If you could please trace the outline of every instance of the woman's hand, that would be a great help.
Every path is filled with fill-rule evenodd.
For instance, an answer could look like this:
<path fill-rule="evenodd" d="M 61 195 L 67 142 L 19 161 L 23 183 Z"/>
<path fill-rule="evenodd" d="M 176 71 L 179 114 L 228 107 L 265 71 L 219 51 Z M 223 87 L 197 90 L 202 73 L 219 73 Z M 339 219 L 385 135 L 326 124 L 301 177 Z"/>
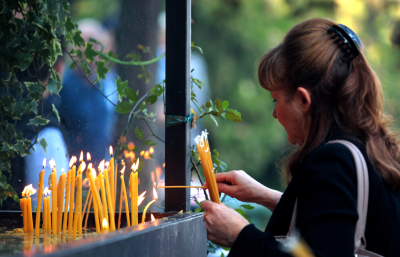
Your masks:
<path fill-rule="evenodd" d="M 207 238 L 213 242 L 221 246 L 226 247 L 231 247 L 238 236 L 240 232 L 249 222 L 234 210 L 222 204 L 218 204 L 211 201 L 204 201 L 200 207 L 207 212 L 204 213 L 203 219 L 206 223 L 207 234 Z"/>
<path fill-rule="evenodd" d="M 232 197 L 244 202 L 251 202 L 259 204 L 264 206 L 273 211 L 279 201 L 282 194 L 281 192 L 267 188 L 249 176 L 248 174 L 241 170 L 236 170 L 228 172 L 220 173 L 215 174 L 219 192 L 224 193 Z"/>

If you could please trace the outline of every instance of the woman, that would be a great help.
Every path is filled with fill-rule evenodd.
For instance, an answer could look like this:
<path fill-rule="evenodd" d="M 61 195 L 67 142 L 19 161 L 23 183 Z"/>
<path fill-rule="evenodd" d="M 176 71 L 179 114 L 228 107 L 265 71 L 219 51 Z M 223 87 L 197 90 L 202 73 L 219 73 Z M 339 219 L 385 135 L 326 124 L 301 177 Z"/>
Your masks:
<path fill-rule="evenodd" d="M 265 54 L 261 59 L 258 68 L 258 75 L 261 86 L 268 90 L 276 103 L 273 114 L 287 131 L 289 143 L 300 146 L 289 158 L 284 170 L 288 186 L 284 193 L 267 188 L 254 180 L 242 171 L 233 171 L 216 175 L 219 191 L 242 201 L 258 203 L 274 212 L 264 233 L 260 231 L 233 210 L 209 201 L 203 202 L 202 207 L 205 211 L 204 218 L 209 239 L 222 246 L 231 247 L 230 256 L 290 256 L 280 250 L 274 236 L 287 234 L 296 198 L 298 202 L 296 227 L 317 256 L 354 256 L 354 234 L 358 215 L 356 207 L 357 197 L 356 171 L 353 157 L 346 147 L 338 143 L 326 144 L 329 140 L 344 139 L 353 143 L 359 148 L 367 162 L 369 177 L 369 199 L 365 237 L 367 250 L 386 256 L 400 256 L 400 152 L 397 139 L 389 130 L 389 119 L 383 114 L 383 105 L 382 90 L 378 79 L 360 50 L 360 43 L 358 37 L 346 27 L 325 19 L 315 18 L 301 23 L 293 27 L 279 45 Z"/>

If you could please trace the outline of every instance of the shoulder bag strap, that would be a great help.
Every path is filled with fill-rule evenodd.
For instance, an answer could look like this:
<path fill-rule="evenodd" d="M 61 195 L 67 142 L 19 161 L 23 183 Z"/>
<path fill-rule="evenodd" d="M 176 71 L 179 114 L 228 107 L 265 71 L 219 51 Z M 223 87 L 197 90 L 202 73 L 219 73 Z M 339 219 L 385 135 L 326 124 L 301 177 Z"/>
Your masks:
<path fill-rule="evenodd" d="M 355 253 L 360 249 L 365 249 L 366 245 L 366 241 L 364 236 L 367 217 L 368 204 L 369 194 L 369 183 L 368 170 L 365 159 L 361 152 L 355 145 L 348 141 L 344 140 L 334 140 L 327 143 L 340 143 L 344 145 L 349 149 L 353 156 L 355 163 L 357 175 L 357 209 L 359 216 L 359 218 L 356 224 L 355 237 Z M 295 226 L 297 214 L 297 198 L 295 204 L 293 211 L 291 222 L 287 236 L 292 236 L 295 230 Z"/>

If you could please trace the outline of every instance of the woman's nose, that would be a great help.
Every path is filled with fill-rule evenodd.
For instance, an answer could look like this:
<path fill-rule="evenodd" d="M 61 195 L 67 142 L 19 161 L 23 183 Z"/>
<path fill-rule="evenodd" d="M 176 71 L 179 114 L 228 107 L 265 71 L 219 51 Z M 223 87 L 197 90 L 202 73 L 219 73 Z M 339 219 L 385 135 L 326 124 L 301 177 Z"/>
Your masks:
<path fill-rule="evenodd" d="M 272 114 L 274 118 L 277 118 L 277 115 L 275 107 Z"/>

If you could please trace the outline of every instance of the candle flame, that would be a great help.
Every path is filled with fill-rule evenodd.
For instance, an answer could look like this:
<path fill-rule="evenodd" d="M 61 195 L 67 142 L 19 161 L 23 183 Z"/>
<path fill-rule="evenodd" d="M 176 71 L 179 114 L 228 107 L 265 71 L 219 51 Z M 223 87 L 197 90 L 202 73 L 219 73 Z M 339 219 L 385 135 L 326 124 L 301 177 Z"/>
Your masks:
<path fill-rule="evenodd" d="M 139 166 L 139 159 L 138 157 L 136 163 L 133 163 L 131 169 L 132 171 L 136 172 Z"/>
<path fill-rule="evenodd" d="M 83 160 L 83 150 L 81 150 L 79 161 L 82 162 Z"/>
<path fill-rule="evenodd" d="M 25 195 L 25 197 L 29 197 L 37 192 L 37 190 L 32 187 L 32 184 L 31 184 L 27 186 L 26 186 L 23 191 L 22 194 L 23 198 Z"/>
<path fill-rule="evenodd" d="M 76 163 L 77 158 L 75 157 L 77 156 L 72 156 L 69 163 L 69 167 L 71 168 L 74 163 Z"/>
<path fill-rule="evenodd" d="M 146 152 L 142 150 L 140 153 L 140 156 L 143 156 L 145 153 Z"/>
<path fill-rule="evenodd" d="M 89 163 L 88 168 L 88 169 L 92 169 L 92 163 Z"/>
<path fill-rule="evenodd" d="M 46 158 L 44 158 L 43 161 L 43 170 L 45 168 L 46 164 Z"/>
<path fill-rule="evenodd" d="M 106 218 L 103 218 L 102 224 L 103 230 L 104 228 L 107 232 L 108 230 L 108 224 Z"/>
<path fill-rule="evenodd" d="M 152 147 L 150 147 L 149 152 L 151 154 L 155 153 L 154 152 L 154 148 Z"/>
<path fill-rule="evenodd" d="M 140 196 L 139 194 L 138 200 L 137 206 L 138 204 L 138 206 L 142 203 L 145 198 L 145 193 L 147 192 L 145 190 Z"/>
<path fill-rule="evenodd" d="M 51 159 L 49 162 L 50 165 L 52 170 L 54 169 L 56 164 L 54 160 L 55 159 Z"/>
<path fill-rule="evenodd" d="M 125 165 L 121 171 L 120 170 L 121 174 L 122 175 L 123 175 L 125 171 Z"/>
<path fill-rule="evenodd" d="M 149 152 L 150 151 L 146 151 L 144 154 L 144 158 L 146 159 L 150 159 L 151 158 Z"/>
<path fill-rule="evenodd" d="M 43 190 L 43 195 L 46 196 L 50 194 L 50 189 L 49 191 L 48 187 L 45 187 L 44 192 Z"/>
<path fill-rule="evenodd" d="M 83 161 L 82 161 L 78 169 L 78 174 L 80 171 L 80 174 L 84 171 L 86 167 L 86 163 Z"/>
<path fill-rule="evenodd" d="M 151 214 L 151 221 L 155 221 L 155 218 L 153 214 Z"/>
<path fill-rule="evenodd" d="M 153 188 L 153 192 L 154 200 L 158 200 L 158 195 L 156 190 L 154 186 Z"/>
<path fill-rule="evenodd" d="M 110 167 L 109 166 L 109 162 L 106 162 L 105 165 L 106 168 Z"/>
<path fill-rule="evenodd" d="M 92 175 L 95 179 L 97 176 L 95 169 L 91 169 L 92 173 Z"/>
<path fill-rule="evenodd" d="M 87 161 L 90 162 L 91 162 L 91 156 L 89 152 L 87 152 Z"/>
<path fill-rule="evenodd" d="M 104 162 L 106 161 L 102 160 L 99 165 L 98 168 L 100 171 L 101 172 L 105 171 L 104 170 Z"/>
<path fill-rule="evenodd" d="M 61 168 L 61 172 L 64 173 L 65 169 L 63 168 Z"/>
<path fill-rule="evenodd" d="M 111 145 L 110 144 L 109 153 L 110 151 L 110 156 L 113 157 L 113 149 Z"/>

